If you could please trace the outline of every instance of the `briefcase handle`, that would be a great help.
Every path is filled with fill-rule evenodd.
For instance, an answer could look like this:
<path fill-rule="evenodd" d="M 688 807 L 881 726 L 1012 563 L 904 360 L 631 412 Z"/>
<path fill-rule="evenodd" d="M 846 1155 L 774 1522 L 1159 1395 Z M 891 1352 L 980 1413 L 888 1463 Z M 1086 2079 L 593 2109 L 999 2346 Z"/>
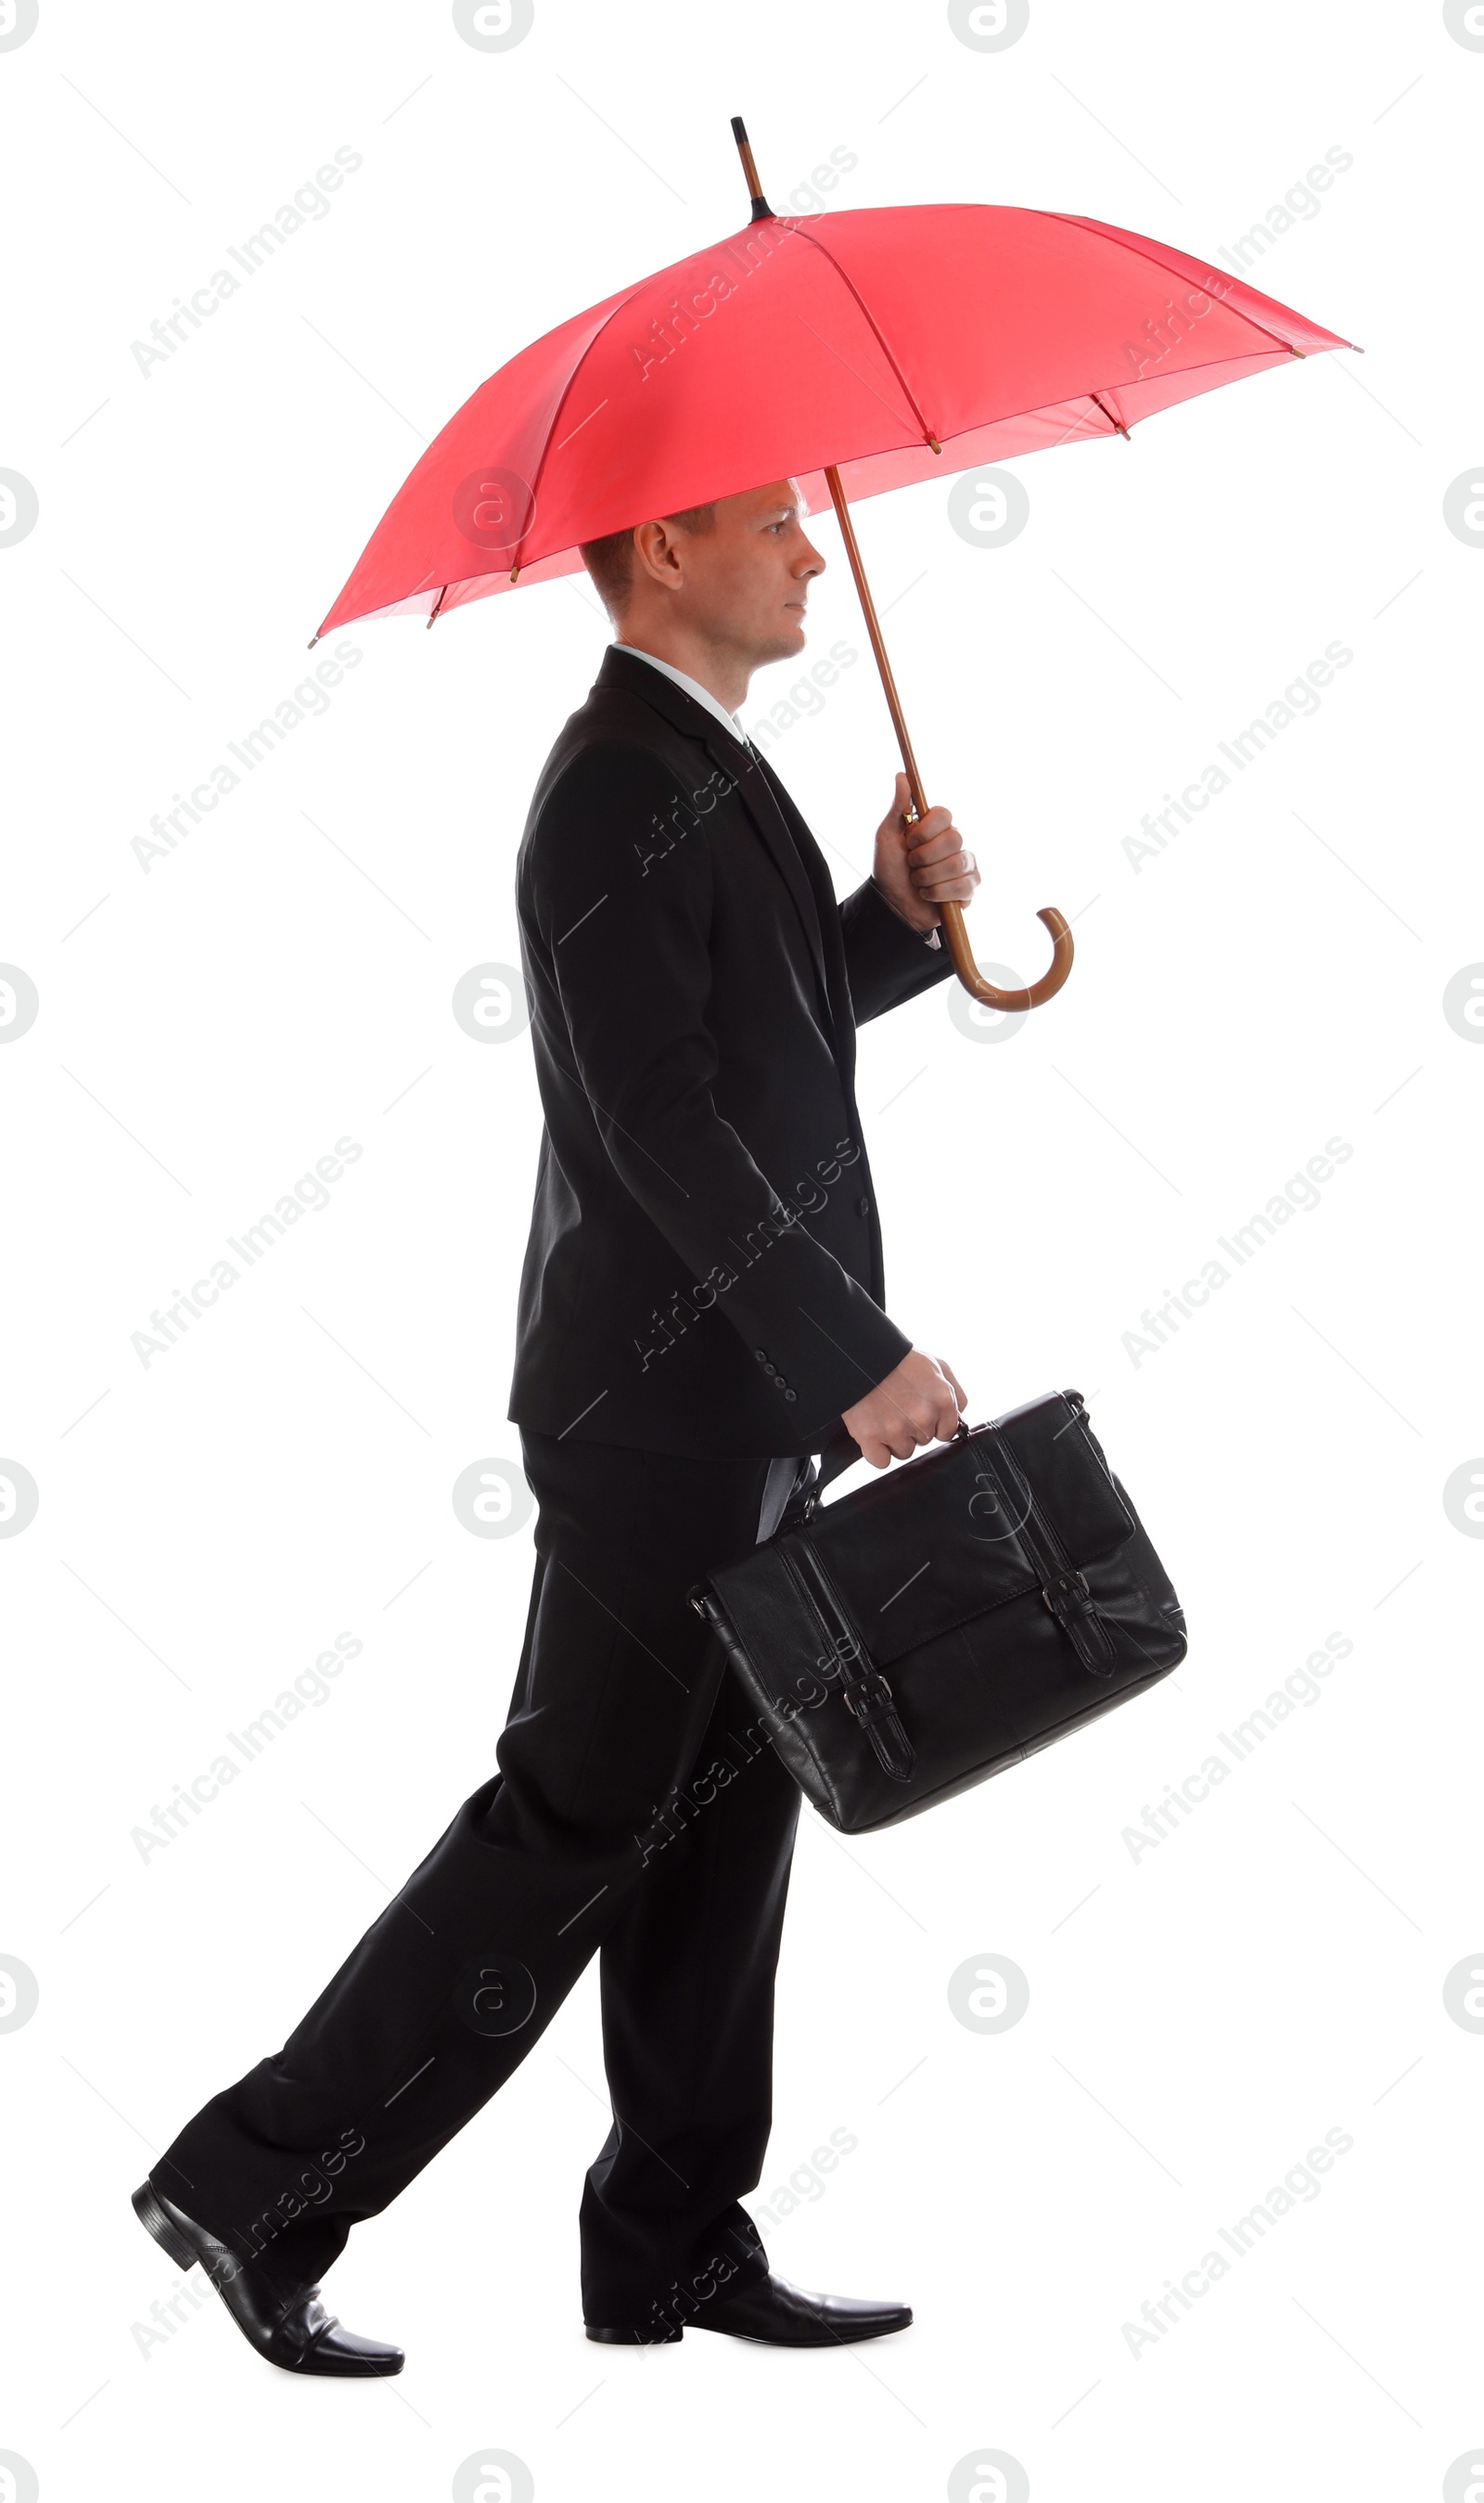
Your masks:
<path fill-rule="evenodd" d="M 779 1528 L 795 1526 L 813 1520 L 824 1490 L 862 1457 L 860 1447 L 841 1424 L 830 1433 L 818 1459 L 811 1458 L 809 1469 L 801 1479 L 791 1497 Z M 966 1418 L 961 1415 L 955 1434 L 942 1444 L 932 1444 L 929 1449 L 949 1449 L 953 1443 L 967 1440 L 970 1432 Z"/>

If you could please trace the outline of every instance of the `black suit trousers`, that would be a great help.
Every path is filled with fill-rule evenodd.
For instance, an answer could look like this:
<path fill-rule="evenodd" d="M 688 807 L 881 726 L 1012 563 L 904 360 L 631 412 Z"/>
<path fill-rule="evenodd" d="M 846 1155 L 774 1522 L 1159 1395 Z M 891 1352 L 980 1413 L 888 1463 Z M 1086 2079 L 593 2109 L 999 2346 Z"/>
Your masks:
<path fill-rule="evenodd" d="M 754 1720 L 718 1642 L 685 1600 L 689 1584 L 767 1535 L 801 1461 L 671 1456 L 522 1430 L 525 1471 L 538 1502 L 535 1569 L 523 1653 L 493 1774 L 470 1798 L 278 2051 L 205 2105 L 152 2170 L 151 2179 L 287 2300 L 343 2250 L 352 2224 L 384 2209 L 516 2069 L 595 1952 L 613 2127 L 589 2170 L 580 2207 L 583 2311 L 589 2322 L 648 2324 L 766 2269 L 761 2244 L 738 2199 L 758 2184 L 771 2123 L 772 1994 L 800 1796 Z"/>

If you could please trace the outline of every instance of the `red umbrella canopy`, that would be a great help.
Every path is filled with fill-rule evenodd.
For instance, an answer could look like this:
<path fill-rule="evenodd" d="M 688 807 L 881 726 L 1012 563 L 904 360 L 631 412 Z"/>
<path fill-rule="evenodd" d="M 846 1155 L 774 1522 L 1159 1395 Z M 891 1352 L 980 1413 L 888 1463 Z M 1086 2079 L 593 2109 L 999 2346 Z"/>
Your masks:
<path fill-rule="evenodd" d="M 385 514 L 318 634 L 371 616 L 433 612 L 580 568 L 580 542 L 781 477 L 796 479 L 810 510 L 825 502 L 824 469 L 833 463 L 851 501 L 928 476 L 1132 427 L 1163 408 L 1298 356 L 1353 345 L 1233 277 L 1157 241 L 1082 217 L 981 204 L 936 204 L 764 218 L 572 318 L 521 352 L 477 389 L 420 460 Z"/>

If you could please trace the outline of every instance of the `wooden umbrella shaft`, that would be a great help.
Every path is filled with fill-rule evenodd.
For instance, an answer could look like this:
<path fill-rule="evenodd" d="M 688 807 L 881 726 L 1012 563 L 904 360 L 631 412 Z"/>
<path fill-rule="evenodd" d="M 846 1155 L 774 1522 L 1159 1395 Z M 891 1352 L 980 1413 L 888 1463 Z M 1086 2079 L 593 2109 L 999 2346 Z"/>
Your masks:
<path fill-rule="evenodd" d="M 832 499 L 897 739 L 917 816 L 926 815 L 928 805 L 871 593 L 863 567 L 852 519 L 836 466 L 830 465 L 824 472 Z"/>
<path fill-rule="evenodd" d="M 1004 990 L 989 982 L 978 971 L 961 904 L 947 900 L 939 907 L 942 927 L 959 979 L 979 1001 L 1012 1013 L 1038 1005 L 1062 987 L 1070 970 L 1073 949 L 1069 927 L 1057 908 L 1043 908 L 1037 915 L 1053 939 L 1053 966 L 1036 983 L 1021 990 Z M 928 806 L 837 467 L 830 464 L 824 469 L 907 776 L 916 818 L 926 815 Z"/>

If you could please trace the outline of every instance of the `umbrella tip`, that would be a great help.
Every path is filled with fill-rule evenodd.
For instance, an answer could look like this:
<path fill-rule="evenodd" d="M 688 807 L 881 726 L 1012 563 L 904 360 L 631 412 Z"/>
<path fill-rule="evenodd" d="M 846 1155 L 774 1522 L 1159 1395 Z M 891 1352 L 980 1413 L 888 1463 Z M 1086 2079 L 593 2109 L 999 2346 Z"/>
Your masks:
<path fill-rule="evenodd" d="M 758 172 L 742 117 L 733 115 L 730 120 L 731 131 L 740 154 L 744 176 L 749 186 L 752 222 L 773 217 L 774 213 L 762 192 Z"/>
<path fill-rule="evenodd" d="M 320 637 L 317 632 L 317 634 L 311 638 L 309 643 L 306 648 L 312 651 L 316 646 Z"/>

